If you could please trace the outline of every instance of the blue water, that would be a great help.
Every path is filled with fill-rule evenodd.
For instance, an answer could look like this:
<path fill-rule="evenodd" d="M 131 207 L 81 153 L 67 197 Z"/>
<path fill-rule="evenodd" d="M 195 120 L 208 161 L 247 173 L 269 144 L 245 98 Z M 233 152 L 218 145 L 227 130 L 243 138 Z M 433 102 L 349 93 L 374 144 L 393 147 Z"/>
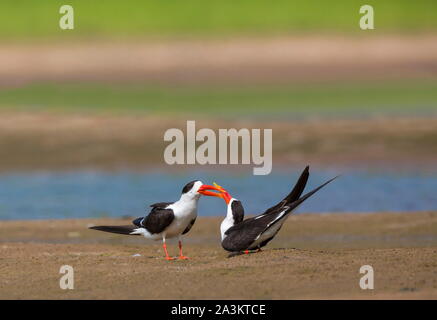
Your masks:
<path fill-rule="evenodd" d="M 19 219 L 41 219 L 98 217 L 143 216 L 151 203 L 177 200 L 184 184 L 194 179 L 200 179 L 205 183 L 217 182 L 227 188 L 233 196 L 243 201 L 247 213 L 259 213 L 280 200 L 290 191 L 300 172 L 293 170 L 285 170 L 265 176 L 219 172 L 202 172 L 194 171 L 176 175 L 172 173 L 102 172 L 81 171 L 77 172 L 49 172 L 6 174 L 0 174 L 0 220 Z M 437 210 L 437 173 L 393 173 L 357 171 L 358 172 L 344 172 L 341 177 L 317 193 L 300 207 L 297 212 L 359 212 Z M 225 211 L 224 201 L 218 198 L 204 197 L 199 202 L 199 214 L 206 216 L 222 215 Z M 333 171 L 313 171 L 307 186 L 308 191 L 341 172 Z"/>

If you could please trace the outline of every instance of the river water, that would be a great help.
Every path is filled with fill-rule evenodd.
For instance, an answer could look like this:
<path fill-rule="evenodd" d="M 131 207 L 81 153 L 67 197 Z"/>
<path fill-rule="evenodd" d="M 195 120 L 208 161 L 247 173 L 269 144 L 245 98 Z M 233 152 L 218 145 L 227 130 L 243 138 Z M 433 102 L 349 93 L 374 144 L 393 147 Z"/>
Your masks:
<path fill-rule="evenodd" d="M 178 174 L 160 171 L 144 172 L 119 171 L 115 172 L 87 171 L 51 172 L 24 172 L 0 174 L 0 220 L 23 219 L 44 219 L 102 217 L 141 216 L 148 212 L 150 203 L 177 200 L 184 184 L 197 178 L 209 184 L 215 181 L 228 189 L 232 196 L 243 201 L 247 214 L 260 213 L 282 199 L 292 188 L 300 172 L 296 170 L 285 170 L 275 171 L 267 176 L 255 176 L 241 172 L 199 171 L 193 170 Z M 437 173 L 407 171 L 407 172 L 356 170 L 324 170 L 312 171 L 306 191 L 309 191 L 333 176 L 342 173 L 341 177 L 327 186 L 305 202 L 296 212 L 301 213 L 404 211 L 437 210 Z M 199 215 L 208 216 L 224 215 L 225 205 L 222 199 L 209 197 L 202 197 L 199 204 Z"/>

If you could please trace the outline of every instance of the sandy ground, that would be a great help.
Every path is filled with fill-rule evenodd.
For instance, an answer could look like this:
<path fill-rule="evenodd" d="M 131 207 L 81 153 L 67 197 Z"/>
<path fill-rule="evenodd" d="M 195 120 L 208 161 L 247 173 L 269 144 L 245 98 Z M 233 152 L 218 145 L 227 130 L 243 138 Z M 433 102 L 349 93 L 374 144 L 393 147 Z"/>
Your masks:
<path fill-rule="evenodd" d="M 0 299 L 199 299 L 217 298 L 222 299 L 306 299 L 310 298 L 337 299 L 437 299 L 437 212 L 419 212 L 415 213 L 331 214 L 324 215 L 303 214 L 290 217 L 279 234 L 263 252 L 229 258 L 219 245 L 219 218 L 199 218 L 185 241 L 185 253 L 191 260 L 164 261 L 160 244 L 132 236 L 115 235 L 86 229 L 93 224 L 126 224 L 129 219 L 101 219 L 41 221 L 0 221 Z M 59 286 L 61 265 L 70 265 L 74 268 L 75 290 L 61 290 Z M 361 265 L 370 265 L 374 268 L 375 290 L 361 290 L 359 286 Z M 177 246 L 173 243 L 168 245 L 171 254 L 177 255 Z"/>
<path fill-rule="evenodd" d="M 5 43 L 0 46 L 0 86 L 14 86 L 43 81 L 95 81 L 114 82 L 139 81 L 156 83 L 193 84 L 219 83 L 224 84 L 260 84 L 299 81 L 323 81 L 361 79 L 435 78 L 437 71 L 437 36 L 433 34 L 399 35 L 380 35 L 366 36 L 314 35 L 259 38 L 235 38 L 210 40 L 176 39 L 164 41 L 141 39 L 124 42 L 108 41 L 44 43 L 30 44 Z"/>
<path fill-rule="evenodd" d="M 108 169 L 129 168 L 133 169 L 164 165 L 163 155 L 165 147 L 170 143 L 163 141 L 165 131 L 170 128 L 179 128 L 186 132 L 186 120 L 175 117 L 167 118 L 142 115 L 116 115 L 25 113 L 4 113 L 0 113 L 0 171 L 36 169 L 76 169 L 87 168 Z M 390 166 L 417 166 L 434 168 L 437 161 L 437 118 L 381 118 L 335 120 L 277 121 L 197 119 L 196 128 L 211 128 L 217 131 L 220 128 L 262 128 L 273 129 L 273 166 L 301 166 L 310 163 L 314 166 Z M 169 169 L 178 167 L 165 166 Z"/>

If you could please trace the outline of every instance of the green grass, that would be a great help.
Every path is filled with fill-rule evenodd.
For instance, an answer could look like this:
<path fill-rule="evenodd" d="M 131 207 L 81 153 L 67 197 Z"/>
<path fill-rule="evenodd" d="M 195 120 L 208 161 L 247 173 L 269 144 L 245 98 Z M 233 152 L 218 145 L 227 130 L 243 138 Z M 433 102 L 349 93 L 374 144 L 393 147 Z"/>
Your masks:
<path fill-rule="evenodd" d="M 194 114 L 239 116 L 244 115 L 273 117 L 288 114 L 306 114 L 325 115 L 334 114 L 357 115 L 391 112 L 399 114 L 404 113 L 437 113 L 437 82 L 413 82 L 358 84 L 291 85 L 287 86 L 234 88 L 158 87 L 135 85 L 91 85 L 79 84 L 37 85 L 11 89 L 1 89 L 0 94 L 0 110 L 32 110 L 70 112 L 109 112 L 163 114 L 167 113 L 178 114 Z"/>
<path fill-rule="evenodd" d="M 274 33 L 289 33 L 306 31 L 327 32 L 333 31 L 348 32 L 362 32 L 358 26 L 360 5 L 369 4 L 374 6 L 376 30 L 370 32 L 387 31 L 413 32 L 420 30 L 435 30 L 437 26 L 437 0 L 337 0 L 333 1 L 319 0 L 207 0 L 162 1 L 138 0 L 125 1 L 113 0 L 73 0 L 67 1 L 53 0 L 47 1 L 25 0 L 1 0 L 0 5 L 0 39 L 18 39 L 59 38 L 66 39 L 88 37 L 162 36 L 197 35 L 214 35 Z M 62 4 L 72 4 L 75 11 L 75 30 L 65 31 L 60 30 L 58 23 L 60 17 L 59 9 Z"/>

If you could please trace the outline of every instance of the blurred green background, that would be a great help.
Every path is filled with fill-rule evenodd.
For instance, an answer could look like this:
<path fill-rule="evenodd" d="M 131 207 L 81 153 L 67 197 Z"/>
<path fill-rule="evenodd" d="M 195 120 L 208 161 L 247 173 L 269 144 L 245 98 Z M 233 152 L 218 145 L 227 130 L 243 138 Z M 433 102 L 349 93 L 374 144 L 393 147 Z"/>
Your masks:
<path fill-rule="evenodd" d="M 333 36 L 348 39 L 382 37 L 382 41 L 408 37 L 403 48 L 416 45 L 414 39 L 423 35 L 434 35 L 437 28 L 437 2 L 432 0 L 370 0 L 365 2 L 356 0 L 314 1 L 211 0 L 163 1 L 95 1 L 77 0 L 65 1 L 2 0 L 0 4 L 0 37 L 3 48 L 13 48 L 11 55 L 19 56 L 23 52 L 31 59 L 32 50 L 41 46 L 80 46 L 97 48 L 108 43 L 130 44 L 169 43 L 176 41 L 181 45 L 193 46 L 193 51 L 198 48 L 189 41 L 211 43 L 241 38 L 254 39 L 262 48 L 262 42 L 272 38 L 306 37 L 329 41 Z M 257 83 L 249 81 L 227 83 L 226 77 L 220 81 L 201 80 L 188 82 L 156 81 L 147 74 L 120 82 L 115 72 L 94 79 L 87 76 L 62 77 L 62 72 L 50 77 L 39 76 L 38 72 L 44 75 L 44 67 L 27 76 L 24 65 L 8 73 L 0 71 L 0 107 L 5 110 L 98 111 L 196 113 L 208 115 L 225 112 L 237 115 L 262 114 L 274 117 L 288 113 L 294 115 L 307 113 L 321 115 L 333 112 L 343 115 L 388 112 L 428 115 L 436 110 L 436 61 L 429 58 L 415 61 L 414 51 L 398 64 L 404 71 L 396 77 L 396 64 L 392 69 L 390 78 L 379 75 L 361 77 L 360 69 L 346 78 L 336 78 L 337 70 L 325 71 L 323 82 L 316 74 L 301 81 L 299 76 Z M 364 31 L 359 29 L 359 7 L 364 4 L 374 5 L 376 30 Z M 58 28 L 59 9 L 62 4 L 71 4 L 75 11 L 75 29 L 67 31 Z M 362 57 L 356 52 L 349 55 L 359 63 Z M 328 45 L 324 42 L 318 54 L 322 57 Z M 264 68 L 252 77 L 263 79 Z M 397 61 L 397 55 L 403 55 L 395 47 L 393 61 Z M 257 70 L 256 61 L 245 69 Z M 186 78 L 194 70 L 184 67 Z M 45 63 L 50 71 L 52 61 L 48 59 Z M 288 73 L 293 74 L 293 66 L 287 66 Z M 376 48 L 373 59 L 378 60 L 378 52 Z M 96 68 L 101 72 L 105 68 L 104 64 Z M 37 60 L 28 63 L 37 65 L 41 62 Z M 347 69 L 350 65 L 340 66 L 339 69 Z M 64 60 L 66 64 L 73 58 L 69 57 Z M 418 47 L 416 52 L 427 51 Z M 6 61 L 2 69 L 9 68 Z M 414 76 L 408 76 L 409 68 Z M 281 74 L 280 68 L 274 72 Z M 367 70 L 368 64 L 361 68 Z"/>
<path fill-rule="evenodd" d="M 426 116 L 435 113 L 437 105 L 437 81 L 400 81 L 399 82 L 314 84 L 310 86 L 298 85 L 236 88 L 226 87 L 168 87 L 133 84 L 110 85 L 94 84 L 42 84 L 4 90 L 0 97 L 0 105 L 4 110 L 74 112 L 105 112 L 129 114 L 147 112 L 147 114 L 188 114 L 210 116 L 220 114 L 223 118 L 237 116 L 255 118 L 266 115 L 271 119 L 279 119 L 288 114 L 294 117 L 311 115 L 326 116 L 362 116 L 382 114 L 409 115 L 413 114 Z"/>
<path fill-rule="evenodd" d="M 432 0 L 371 0 L 367 1 L 349 0 L 324 1 L 318 0 L 278 0 L 274 1 L 260 0 L 204 0 L 166 1 L 134 0 L 124 1 L 110 0 L 100 1 L 78 0 L 63 1 L 3 0 L 0 4 L 0 36 L 5 39 L 12 40 L 19 38 L 35 41 L 47 38 L 63 38 L 69 36 L 77 38 L 90 37 L 121 37 L 152 36 L 156 37 L 193 35 L 206 37 L 242 34 L 281 34 L 309 32 L 359 32 L 357 18 L 360 6 L 367 4 L 376 7 L 377 30 L 387 32 L 413 32 L 433 30 L 437 27 L 437 2 Z M 74 7 L 76 15 L 76 25 L 75 32 L 67 35 L 56 27 L 59 17 L 58 13 L 60 6 L 68 3 Z"/>

